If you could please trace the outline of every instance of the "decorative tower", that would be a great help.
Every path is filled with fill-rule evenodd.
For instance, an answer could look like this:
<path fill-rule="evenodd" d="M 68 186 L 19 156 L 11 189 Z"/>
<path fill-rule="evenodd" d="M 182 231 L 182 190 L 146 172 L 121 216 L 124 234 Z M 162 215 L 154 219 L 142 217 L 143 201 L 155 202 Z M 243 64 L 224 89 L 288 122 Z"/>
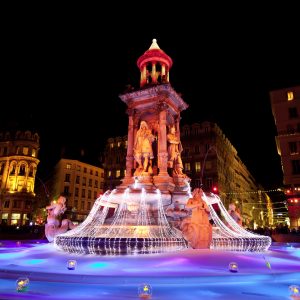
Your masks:
<path fill-rule="evenodd" d="M 128 106 L 127 112 L 129 117 L 128 134 L 128 144 L 126 162 L 126 175 L 121 186 L 125 187 L 133 183 L 136 179 L 140 183 L 149 187 L 153 184 L 160 189 L 163 194 L 174 193 L 182 198 L 182 193 L 187 194 L 189 178 L 184 174 L 181 159 L 181 153 L 182 149 L 180 141 L 180 113 L 188 107 L 181 97 L 171 86 L 169 82 L 169 73 L 173 63 L 171 58 L 162 50 L 158 46 L 156 39 L 153 39 L 151 46 L 143 55 L 138 58 L 137 65 L 140 70 L 140 88 L 141 89 L 120 95 L 121 100 Z M 149 155 L 143 150 L 139 149 L 140 128 L 145 125 L 152 136 L 150 143 L 152 147 L 152 153 Z M 141 169 L 139 165 L 144 163 L 147 155 L 150 167 Z M 185 201 L 186 197 L 181 200 Z"/>

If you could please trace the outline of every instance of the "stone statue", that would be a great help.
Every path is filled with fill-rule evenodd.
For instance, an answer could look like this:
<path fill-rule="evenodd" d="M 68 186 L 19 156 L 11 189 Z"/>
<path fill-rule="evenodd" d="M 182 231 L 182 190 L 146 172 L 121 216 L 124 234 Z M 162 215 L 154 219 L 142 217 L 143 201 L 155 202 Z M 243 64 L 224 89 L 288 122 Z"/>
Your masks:
<path fill-rule="evenodd" d="M 209 220 L 209 216 L 210 212 L 208 207 L 206 203 L 203 199 L 203 193 L 202 189 L 196 188 L 192 194 L 194 196 L 187 201 L 186 208 L 192 210 L 191 216 L 184 219 L 181 224 L 181 229 L 184 237 L 194 249 L 209 248 L 212 238 L 212 226 Z"/>
<path fill-rule="evenodd" d="M 62 196 L 60 196 L 57 201 L 52 201 L 50 206 L 47 206 L 46 209 L 48 214 L 47 219 L 47 223 L 45 226 L 45 235 L 49 242 L 53 242 L 55 236 L 59 234 L 64 233 L 70 229 L 72 229 L 76 227 L 76 225 L 72 223 L 69 219 L 64 219 L 60 222 L 60 216 L 66 211 L 66 207 L 65 202 L 66 202 L 66 198 Z"/>
<path fill-rule="evenodd" d="M 179 138 L 177 137 L 176 132 L 175 126 L 174 125 L 170 127 L 170 131 L 167 135 L 168 147 L 168 167 L 173 169 L 173 175 L 175 174 L 181 176 L 183 176 L 183 166 L 181 157 L 181 153 L 183 149 Z"/>
<path fill-rule="evenodd" d="M 237 223 L 241 226 L 242 226 L 242 218 L 240 213 L 238 209 L 235 205 L 236 204 L 233 203 L 229 204 L 229 207 L 228 212 L 229 214 L 235 221 Z"/>
<path fill-rule="evenodd" d="M 137 131 L 134 146 L 134 157 L 135 159 L 138 164 L 137 168 L 134 174 L 136 176 L 145 174 L 152 174 L 152 159 L 154 158 L 153 153 L 152 144 L 155 138 L 155 137 L 152 133 L 151 129 L 149 129 L 148 125 L 145 121 L 141 121 L 139 130 Z"/>

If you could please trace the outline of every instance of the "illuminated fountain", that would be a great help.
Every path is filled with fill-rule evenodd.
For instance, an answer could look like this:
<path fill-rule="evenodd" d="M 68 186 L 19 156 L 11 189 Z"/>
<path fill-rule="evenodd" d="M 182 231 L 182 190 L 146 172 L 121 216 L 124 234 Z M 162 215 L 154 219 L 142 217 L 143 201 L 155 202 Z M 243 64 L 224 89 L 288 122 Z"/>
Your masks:
<path fill-rule="evenodd" d="M 61 250 L 73 253 L 108 255 L 157 253 L 182 250 L 188 248 L 188 243 L 183 237 L 182 232 L 169 224 L 165 213 L 165 209 L 176 202 L 184 206 L 191 197 L 190 180 L 183 172 L 181 157 L 182 147 L 180 141 L 180 113 L 188 107 L 181 97 L 171 86 L 169 82 L 169 71 L 172 65 L 172 59 L 161 50 L 154 39 L 149 49 L 136 61 L 141 73 L 139 90 L 132 90 L 119 96 L 128 107 L 127 112 L 129 117 L 128 128 L 128 137 L 126 163 L 126 175 L 119 186 L 113 191 L 108 191 L 102 196 L 96 200 L 90 213 L 84 222 L 68 232 L 56 236 L 54 242 L 56 247 Z M 249 251 L 262 251 L 267 250 L 271 243 L 271 238 L 257 235 L 245 230 L 234 222 L 227 212 L 219 198 L 215 195 L 206 195 L 204 200 L 208 204 L 212 218 L 215 223 L 211 245 L 213 249 Z M 218 205 L 226 223 L 220 219 L 214 209 L 213 204 Z M 114 213 L 111 218 L 108 214 L 113 208 Z"/>

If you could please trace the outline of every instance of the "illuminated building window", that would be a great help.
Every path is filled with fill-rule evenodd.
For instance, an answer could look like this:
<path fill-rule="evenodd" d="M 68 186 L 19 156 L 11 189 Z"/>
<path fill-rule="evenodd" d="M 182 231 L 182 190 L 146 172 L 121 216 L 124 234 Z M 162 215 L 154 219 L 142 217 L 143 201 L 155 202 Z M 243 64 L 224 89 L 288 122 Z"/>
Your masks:
<path fill-rule="evenodd" d="M 108 177 L 111 177 L 111 173 L 113 172 L 109 171 L 108 172 Z"/>
<path fill-rule="evenodd" d="M 16 154 L 19 155 L 20 153 L 20 149 L 21 151 L 20 147 L 17 147 Z"/>
<path fill-rule="evenodd" d="M 110 147 L 111 149 L 115 146 L 114 145 L 113 143 L 110 143 Z"/>
<path fill-rule="evenodd" d="M 119 148 L 121 146 L 121 142 L 118 142 L 117 145 Z"/>
<path fill-rule="evenodd" d="M 3 213 L 2 216 L 2 220 L 4 220 L 8 219 L 8 213 Z"/>
<path fill-rule="evenodd" d="M 34 149 L 32 149 L 31 155 L 32 157 L 36 157 L 36 150 Z"/>
<path fill-rule="evenodd" d="M 288 91 L 290 92 L 287 92 L 287 97 L 288 101 L 290 101 L 294 99 L 294 95 L 292 91 Z"/>
<path fill-rule="evenodd" d="M 23 147 L 23 155 L 28 155 L 29 148 L 27 147 Z"/>
<path fill-rule="evenodd" d="M 200 172 L 201 168 L 201 163 L 199 162 L 195 162 L 195 170 L 196 172 Z"/>
<path fill-rule="evenodd" d="M 126 139 L 125 143 L 125 147 L 126 149 L 128 145 L 128 141 Z"/>
<path fill-rule="evenodd" d="M 21 215 L 18 213 L 12 213 L 11 218 L 12 219 L 19 220 Z"/>
<path fill-rule="evenodd" d="M 190 171 L 191 167 L 190 169 L 190 163 L 185 163 L 185 169 L 186 171 Z"/>
<path fill-rule="evenodd" d="M 116 170 L 116 178 L 119 178 L 121 174 L 120 170 Z"/>
<path fill-rule="evenodd" d="M 71 164 L 66 164 L 66 168 L 69 169 L 71 169 Z"/>

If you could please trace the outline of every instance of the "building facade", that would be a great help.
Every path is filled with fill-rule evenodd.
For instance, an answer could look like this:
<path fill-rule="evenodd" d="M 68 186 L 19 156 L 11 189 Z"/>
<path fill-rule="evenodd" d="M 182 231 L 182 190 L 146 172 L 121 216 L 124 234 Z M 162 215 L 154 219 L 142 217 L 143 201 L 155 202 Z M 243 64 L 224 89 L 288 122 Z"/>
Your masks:
<path fill-rule="evenodd" d="M 273 212 L 271 199 L 261 186 L 257 184 L 255 180 L 238 156 L 236 150 L 225 136 L 217 124 L 209 122 L 203 122 L 190 125 L 185 125 L 181 127 L 181 140 L 183 151 L 181 155 L 184 167 L 184 171 L 191 179 L 191 188 L 201 187 L 207 192 L 213 192 L 219 194 L 226 209 L 232 202 L 239 208 L 243 217 L 244 225 L 252 228 L 269 226 L 273 225 Z M 104 155 L 105 183 L 105 189 L 112 189 L 119 185 L 125 174 L 126 164 L 126 145 L 127 136 L 122 137 L 110 138 L 107 142 Z"/>
<path fill-rule="evenodd" d="M 13 225 L 19 226 L 22 225 L 27 225 L 32 219 L 31 213 L 36 200 L 34 190 L 37 167 L 39 163 L 38 154 L 40 145 L 39 144 L 39 135 L 30 131 L 19 131 L 15 132 L 1 132 L 0 135 L 0 224 Z"/>
<path fill-rule="evenodd" d="M 53 180 L 53 187 L 51 190 L 51 198 L 55 199 L 62 195 L 66 197 L 67 201 L 67 206 L 66 217 L 76 222 L 82 222 L 89 213 L 95 201 L 104 191 L 104 171 L 102 168 L 85 163 L 77 160 L 65 159 L 61 159 L 56 165 Z"/>
<path fill-rule="evenodd" d="M 230 203 L 234 203 L 239 209 L 242 215 L 244 225 L 251 228 L 262 227 L 273 225 L 273 212 L 270 197 L 262 190 L 264 190 L 256 181 L 239 157 L 237 151 L 223 133 L 216 123 L 207 122 L 195 123 L 191 125 L 184 125 L 181 130 L 181 140 L 183 147 L 182 157 L 185 172 L 191 179 L 191 188 L 200 187 L 207 192 L 218 193 L 225 207 L 228 208 Z"/>
<path fill-rule="evenodd" d="M 121 183 L 121 179 L 125 177 L 126 173 L 126 165 L 127 143 L 127 135 L 123 136 L 124 137 L 109 138 L 107 141 L 104 152 L 104 161 L 103 165 L 105 172 L 105 177 L 104 190 L 112 190 Z"/>
<path fill-rule="evenodd" d="M 285 192 L 287 199 L 288 210 L 290 221 L 290 227 L 291 229 L 300 227 L 300 86 L 293 86 L 295 87 L 271 91 L 270 96 L 272 111 L 277 131 L 276 141 L 277 151 L 281 158 L 282 169 L 283 173 L 283 181 Z"/>

